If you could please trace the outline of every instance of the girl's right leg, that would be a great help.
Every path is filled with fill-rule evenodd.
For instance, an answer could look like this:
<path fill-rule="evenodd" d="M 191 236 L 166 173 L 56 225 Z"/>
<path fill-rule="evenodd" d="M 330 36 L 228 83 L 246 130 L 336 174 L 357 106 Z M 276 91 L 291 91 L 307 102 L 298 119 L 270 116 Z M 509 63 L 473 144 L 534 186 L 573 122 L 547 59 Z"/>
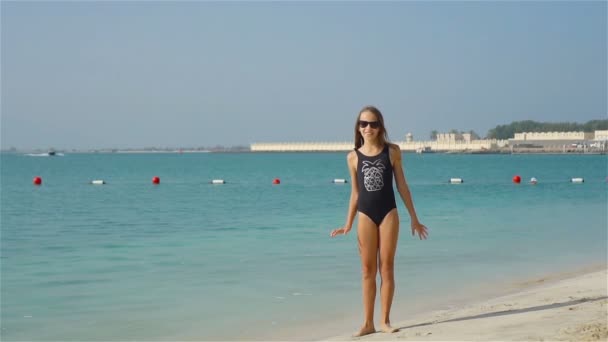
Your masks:
<path fill-rule="evenodd" d="M 374 321 L 374 306 L 376 294 L 376 281 L 379 240 L 379 235 L 378 228 L 374 222 L 365 214 L 359 213 L 358 218 L 358 226 L 357 230 L 360 256 L 361 260 L 362 274 L 362 279 L 363 301 L 365 320 L 363 325 L 359 331 L 355 336 L 361 336 L 373 333 L 375 332 Z"/>

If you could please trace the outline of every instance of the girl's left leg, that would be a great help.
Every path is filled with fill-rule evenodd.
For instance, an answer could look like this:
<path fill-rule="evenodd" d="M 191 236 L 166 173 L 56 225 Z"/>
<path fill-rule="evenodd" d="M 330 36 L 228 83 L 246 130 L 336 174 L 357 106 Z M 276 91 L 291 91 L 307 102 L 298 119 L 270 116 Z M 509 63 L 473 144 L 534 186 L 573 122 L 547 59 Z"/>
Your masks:
<path fill-rule="evenodd" d="M 390 325 L 390 312 L 395 289 L 394 270 L 394 260 L 396 252 L 399 230 L 399 219 L 397 209 L 395 208 L 385 216 L 379 228 L 379 266 L 381 277 L 381 287 L 380 291 L 381 299 L 381 312 L 380 330 L 387 333 L 392 333 L 399 330 L 394 328 Z"/>

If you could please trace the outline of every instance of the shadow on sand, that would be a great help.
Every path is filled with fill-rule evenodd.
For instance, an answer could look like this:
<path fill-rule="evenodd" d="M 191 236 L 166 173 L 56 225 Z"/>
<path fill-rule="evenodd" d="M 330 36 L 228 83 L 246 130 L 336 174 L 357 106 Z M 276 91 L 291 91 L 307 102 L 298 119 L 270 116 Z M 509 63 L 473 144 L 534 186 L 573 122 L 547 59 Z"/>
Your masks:
<path fill-rule="evenodd" d="M 592 302 L 607 299 L 608 296 L 599 296 L 601 297 L 589 298 L 585 298 L 558 303 L 530 307 L 528 308 L 516 309 L 493 312 L 470 316 L 456 318 L 445 320 L 439 320 L 435 321 L 400 327 L 399 328 L 400 330 L 443 323 L 462 321 L 494 317 L 531 312 L 544 310 L 577 305 L 588 302 Z"/>

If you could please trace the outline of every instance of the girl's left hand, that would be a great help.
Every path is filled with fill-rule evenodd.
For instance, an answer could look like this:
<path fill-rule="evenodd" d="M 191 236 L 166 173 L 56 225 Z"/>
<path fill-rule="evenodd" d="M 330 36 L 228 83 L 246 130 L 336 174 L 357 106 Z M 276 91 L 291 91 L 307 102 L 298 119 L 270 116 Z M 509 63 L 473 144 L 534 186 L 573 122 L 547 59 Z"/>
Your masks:
<path fill-rule="evenodd" d="M 417 221 L 411 223 L 411 228 L 412 236 L 415 236 L 415 233 L 418 233 L 420 240 L 426 239 L 428 235 L 428 230 L 426 226 L 421 223 Z"/>

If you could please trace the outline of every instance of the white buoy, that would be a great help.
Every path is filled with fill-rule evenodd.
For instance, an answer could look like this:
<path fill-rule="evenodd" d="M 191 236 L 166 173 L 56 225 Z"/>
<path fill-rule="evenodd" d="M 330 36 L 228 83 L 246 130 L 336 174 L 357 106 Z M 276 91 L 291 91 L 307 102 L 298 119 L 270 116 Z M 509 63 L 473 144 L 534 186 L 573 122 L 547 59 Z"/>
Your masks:
<path fill-rule="evenodd" d="M 448 181 L 452 184 L 460 184 L 464 182 L 465 181 L 461 178 L 450 178 L 450 181 Z"/>
<path fill-rule="evenodd" d="M 211 181 L 211 184 L 224 184 L 226 183 L 225 180 L 221 179 L 215 179 Z"/>
<path fill-rule="evenodd" d="M 584 179 L 582 178 L 572 178 L 571 181 L 573 183 L 584 183 Z"/>
<path fill-rule="evenodd" d="M 92 179 L 91 184 L 96 185 L 103 185 L 107 183 L 103 180 L 93 180 Z"/>
<path fill-rule="evenodd" d="M 333 183 L 347 183 L 347 180 L 345 179 L 335 179 L 334 178 Z"/>
<path fill-rule="evenodd" d="M 530 183 L 533 184 L 537 184 L 537 179 L 534 177 L 533 176 L 530 180 Z"/>

